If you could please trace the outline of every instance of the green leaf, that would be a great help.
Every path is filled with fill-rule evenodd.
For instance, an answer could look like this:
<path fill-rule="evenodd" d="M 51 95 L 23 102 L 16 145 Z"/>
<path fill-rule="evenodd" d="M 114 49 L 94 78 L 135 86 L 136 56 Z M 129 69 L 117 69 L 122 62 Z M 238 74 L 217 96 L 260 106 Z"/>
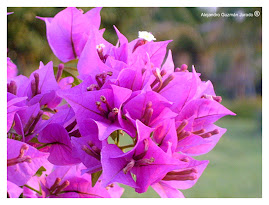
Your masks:
<path fill-rule="evenodd" d="M 32 143 L 36 143 L 41 144 L 36 137 L 33 138 L 29 141 Z"/>
<path fill-rule="evenodd" d="M 77 68 L 75 67 L 69 66 L 65 66 L 64 69 L 70 72 L 70 71 L 73 72 L 75 72 L 73 71 L 77 72 Z"/>
<path fill-rule="evenodd" d="M 8 132 L 8 133 L 17 134 L 17 133 L 12 127 Z"/>
<path fill-rule="evenodd" d="M 91 174 L 92 187 L 96 186 L 95 185 L 102 173 L 102 170 L 99 171 Z"/>
<path fill-rule="evenodd" d="M 51 118 L 48 116 L 43 114 L 42 116 L 42 120 L 49 120 Z"/>
<path fill-rule="evenodd" d="M 69 61 L 63 64 L 66 66 L 68 65 L 69 66 L 76 66 L 78 62 L 78 59 L 74 59 L 74 60 Z"/>
<path fill-rule="evenodd" d="M 47 171 L 46 170 L 42 165 L 37 171 L 35 175 L 36 176 L 40 177 L 41 176 L 43 171 Z"/>
<path fill-rule="evenodd" d="M 73 86 L 78 85 L 81 83 L 81 79 L 80 81 L 77 77 L 74 76 L 78 76 L 78 71 L 76 70 L 77 71 L 72 71 L 72 70 L 68 68 L 64 68 L 62 76 L 62 78 L 70 76 L 74 78 Z"/>
<path fill-rule="evenodd" d="M 49 112 L 53 114 L 57 113 L 53 110 L 47 107 L 45 107 L 40 109 L 43 110 L 45 112 Z"/>
<path fill-rule="evenodd" d="M 74 83 L 73 81 L 72 86 L 75 86 L 81 83 L 81 79 L 80 81 L 76 76 L 78 76 L 78 73 L 77 68 L 73 67 L 64 67 L 64 68 L 61 78 L 69 77 L 70 76 L 74 78 Z M 53 67 L 55 76 L 57 75 L 58 67 Z"/>
<path fill-rule="evenodd" d="M 118 135 L 117 131 L 115 131 L 109 135 L 111 136 L 110 137 L 115 141 L 115 139 L 116 139 Z"/>

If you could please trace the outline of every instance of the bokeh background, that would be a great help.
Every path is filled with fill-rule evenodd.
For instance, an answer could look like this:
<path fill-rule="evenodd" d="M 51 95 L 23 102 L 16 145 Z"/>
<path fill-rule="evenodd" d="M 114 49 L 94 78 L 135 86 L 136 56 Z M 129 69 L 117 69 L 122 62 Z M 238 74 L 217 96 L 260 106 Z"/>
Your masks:
<path fill-rule="evenodd" d="M 186 197 L 238 197 L 243 198 L 248 197 L 255 198 L 262 197 L 262 123 L 261 104 L 262 88 L 261 84 L 262 68 L 262 17 L 231 17 L 227 18 L 221 17 L 202 17 L 201 13 L 252 13 L 257 10 L 262 14 L 261 8 L 220 8 L 216 7 L 206 8 L 103 8 L 101 12 L 102 21 L 101 28 L 107 28 L 104 37 L 112 43 L 116 45 L 117 37 L 113 28 L 114 24 L 130 41 L 137 38 L 138 32 L 144 30 L 152 32 L 158 41 L 173 39 L 167 48 L 172 49 L 174 61 L 177 67 L 184 63 L 190 67 L 194 64 L 198 73 L 200 71 L 202 80 L 212 80 L 216 93 L 224 98 L 222 104 L 238 115 L 234 117 L 226 117 L 218 121 L 217 125 L 227 128 L 226 134 L 222 137 L 217 145 L 210 153 L 195 158 L 198 159 L 206 159 L 211 160 L 206 170 L 193 188 L 182 191 Z M 14 11 L 12 15 L 8 16 L 8 55 L 18 67 L 19 73 L 28 76 L 34 70 L 38 68 L 40 60 L 46 63 L 52 60 L 56 66 L 60 62 L 53 54 L 46 40 L 46 31 L 44 22 L 34 16 L 52 17 L 64 8 L 27 8 L 8 8 L 8 12 Z M 145 194 L 138 194 L 132 189 L 125 186 L 126 190 L 123 197 L 160 197 L 150 188 Z M 86 12 L 91 8 L 81 8 Z"/>

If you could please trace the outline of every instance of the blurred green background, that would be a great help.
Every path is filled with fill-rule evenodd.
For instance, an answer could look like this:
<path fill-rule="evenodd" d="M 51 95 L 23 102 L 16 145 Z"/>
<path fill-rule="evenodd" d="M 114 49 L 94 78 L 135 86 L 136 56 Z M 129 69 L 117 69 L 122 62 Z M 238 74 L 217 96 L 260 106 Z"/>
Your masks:
<path fill-rule="evenodd" d="M 197 71 L 201 73 L 202 80 L 212 80 L 217 95 L 221 95 L 225 100 L 221 103 L 237 114 L 237 117 L 226 117 L 215 124 L 228 129 L 217 145 L 210 153 L 195 158 L 211 160 L 209 165 L 195 186 L 191 189 L 182 191 L 186 197 L 238 197 L 242 198 L 249 197 L 262 197 L 262 123 L 261 104 L 262 88 L 261 84 L 262 68 L 262 17 L 217 17 L 202 17 L 201 13 L 252 13 L 257 10 L 262 14 L 261 8 L 220 8 L 216 7 L 206 8 L 103 8 L 101 12 L 102 21 L 101 28 L 107 28 L 104 37 L 113 44 L 118 40 L 113 28 L 114 24 L 130 41 L 137 38 L 138 31 L 151 31 L 158 41 L 173 39 L 167 48 L 172 49 L 175 66 L 179 67 L 184 63 L 190 67 L 194 64 Z M 40 60 L 46 63 L 52 60 L 56 66 L 60 62 L 53 54 L 46 40 L 46 31 L 44 22 L 35 18 L 35 16 L 52 17 L 64 8 L 8 8 L 8 12 L 16 12 L 8 17 L 8 55 L 18 67 L 20 73 L 28 76 L 33 70 L 38 68 Z M 145 194 L 137 194 L 134 190 L 124 186 L 126 190 L 123 197 L 159 197 L 151 188 Z M 91 8 L 81 8 L 86 12 Z"/>

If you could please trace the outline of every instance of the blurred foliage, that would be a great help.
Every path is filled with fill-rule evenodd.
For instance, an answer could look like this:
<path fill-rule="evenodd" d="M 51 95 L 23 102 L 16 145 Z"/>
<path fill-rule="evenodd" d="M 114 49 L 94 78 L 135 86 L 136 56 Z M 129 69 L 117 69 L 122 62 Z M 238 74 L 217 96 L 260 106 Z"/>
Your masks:
<path fill-rule="evenodd" d="M 262 43 L 261 16 L 257 17 L 235 18 L 214 17 L 208 18 L 200 16 L 203 13 L 212 13 L 216 12 L 221 13 L 231 13 L 235 12 L 252 13 L 257 10 L 262 14 L 261 8 L 202 8 L 146 8 L 142 7 L 136 8 L 110 8 L 103 8 L 101 12 L 102 21 L 101 28 L 107 28 L 104 37 L 111 42 L 116 45 L 117 37 L 112 25 L 115 25 L 130 41 L 137 38 L 138 31 L 144 30 L 151 31 L 158 40 L 164 40 L 173 39 L 173 42 L 169 44 L 168 48 L 172 50 L 176 67 L 178 67 L 185 62 L 188 66 L 195 65 L 197 71 L 202 73 L 201 77 L 204 80 L 210 79 L 214 84 L 217 83 L 215 87 L 217 94 L 229 98 L 245 98 L 245 97 L 261 95 L 261 71 Z M 52 60 L 56 67 L 60 62 L 54 55 L 49 47 L 46 38 L 46 30 L 44 22 L 34 17 L 38 16 L 47 17 L 52 17 L 65 8 L 18 8 L 12 7 L 7 10 L 15 12 L 8 17 L 8 55 L 18 66 L 21 74 L 28 75 L 34 70 L 38 68 L 39 61 L 46 63 Z M 86 12 L 91 8 L 82 8 Z"/>
<path fill-rule="evenodd" d="M 255 118 L 261 116 L 262 100 L 261 98 L 249 98 L 246 100 L 241 99 L 230 101 L 223 101 L 222 104 L 235 112 L 236 112 L 237 116 L 237 118 L 250 118 L 248 119 Z M 233 118 L 232 116 L 229 118 Z"/>

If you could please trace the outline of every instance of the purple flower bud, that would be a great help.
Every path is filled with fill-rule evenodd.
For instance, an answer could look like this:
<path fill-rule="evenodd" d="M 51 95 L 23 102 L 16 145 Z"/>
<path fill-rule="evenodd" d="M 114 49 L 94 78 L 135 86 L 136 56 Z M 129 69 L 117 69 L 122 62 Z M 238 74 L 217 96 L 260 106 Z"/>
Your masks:
<path fill-rule="evenodd" d="M 59 83 L 60 80 L 64 69 L 64 64 L 59 64 L 58 69 L 56 76 L 56 81 Z"/>
<path fill-rule="evenodd" d="M 21 147 L 20 152 L 18 156 L 18 157 L 10 159 L 7 160 L 7 166 L 13 166 L 19 163 L 27 162 L 30 163 L 32 162 L 32 160 L 30 156 L 24 156 L 25 151 L 27 151 L 29 147 L 27 146 L 29 145 L 23 144 Z"/>

